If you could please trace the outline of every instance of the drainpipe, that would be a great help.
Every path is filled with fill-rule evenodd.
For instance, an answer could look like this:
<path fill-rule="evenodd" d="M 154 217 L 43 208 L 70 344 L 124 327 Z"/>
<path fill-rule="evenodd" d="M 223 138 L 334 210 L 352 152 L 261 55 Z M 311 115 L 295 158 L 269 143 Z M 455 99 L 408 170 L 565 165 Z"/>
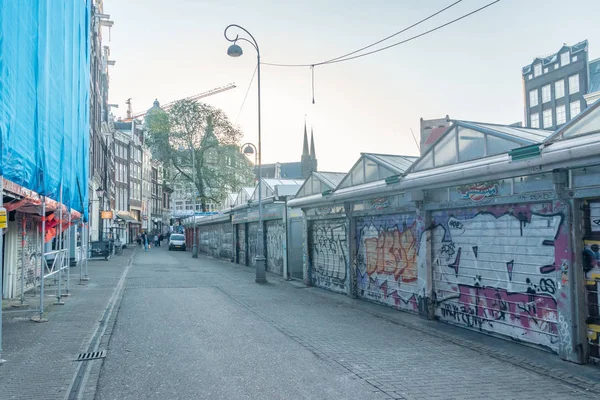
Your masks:
<path fill-rule="evenodd" d="M 568 244 L 568 259 L 570 264 L 567 271 L 569 282 L 569 310 L 570 314 L 569 323 L 571 342 L 567 347 L 562 358 L 569 361 L 579 363 L 584 363 L 583 352 L 583 345 L 580 340 L 581 336 L 579 333 L 579 322 L 581 319 L 579 294 L 582 293 L 577 289 L 582 283 L 582 278 L 579 272 L 583 269 L 579 268 L 576 262 L 578 258 L 575 249 L 578 235 L 575 228 L 575 218 L 576 214 L 572 203 L 572 199 L 565 195 L 565 188 L 567 181 L 566 171 L 562 170 L 553 170 L 553 177 L 554 188 L 558 198 L 565 204 L 567 219 L 569 225 Z M 571 347 L 571 352 L 567 353 L 568 347 Z M 561 274 L 564 273 L 562 264 L 561 267 Z M 560 334 L 560 321 L 559 324 L 559 336 Z"/>
<path fill-rule="evenodd" d="M 283 245 L 284 256 L 283 259 L 283 278 L 286 280 L 291 280 L 289 273 L 288 256 L 289 242 L 288 227 L 289 229 L 288 218 L 288 210 L 287 208 L 288 196 L 284 196 L 283 213 L 284 236 Z"/>

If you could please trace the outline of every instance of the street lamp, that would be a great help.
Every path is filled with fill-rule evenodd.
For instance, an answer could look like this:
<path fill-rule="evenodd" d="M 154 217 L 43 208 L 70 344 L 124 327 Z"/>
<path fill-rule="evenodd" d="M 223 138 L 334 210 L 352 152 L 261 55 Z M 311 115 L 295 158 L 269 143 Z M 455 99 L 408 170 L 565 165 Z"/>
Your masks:
<path fill-rule="evenodd" d="M 196 176 L 195 154 L 195 150 L 192 143 L 191 147 L 192 157 L 192 176 L 193 184 L 192 188 L 193 198 L 193 212 L 192 216 L 193 220 L 193 234 L 192 255 L 193 258 L 198 258 L 197 235 L 196 215 L 197 199 Z"/>
<path fill-rule="evenodd" d="M 255 145 L 251 143 L 244 143 L 240 148 L 240 149 L 244 155 L 249 156 L 254 155 L 254 159 L 255 159 L 254 163 L 255 167 L 257 164 L 257 160 L 258 152 Z"/>
<path fill-rule="evenodd" d="M 104 222 L 101 215 L 104 208 L 104 190 L 101 186 L 96 189 L 97 198 L 98 196 L 99 207 L 99 211 L 98 215 L 99 219 L 98 223 L 99 231 L 99 241 L 102 241 L 104 238 Z"/>
<path fill-rule="evenodd" d="M 237 43 L 237 41 L 244 41 L 250 44 L 255 48 L 257 55 L 257 76 L 258 98 L 258 149 L 254 152 L 257 154 L 258 178 L 258 194 L 259 222 L 257 234 L 257 244 L 255 260 L 256 264 L 256 274 L 255 283 L 266 283 L 265 263 L 264 250 L 262 196 L 261 163 L 262 152 L 261 151 L 261 105 L 260 54 L 259 47 L 253 35 L 244 28 L 236 24 L 231 24 L 225 28 L 224 33 L 225 39 L 233 44 L 227 49 L 227 54 L 232 57 L 240 57 L 243 53 L 242 48 Z M 249 36 L 251 40 L 245 38 L 241 38 L 236 33 L 235 38 L 228 37 L 227 32 L 231 28 L 236 28 L 244 32 Z M 252 149 L 247 145 L 243 152 L 246 154 L 252 154 L 245 151 Z"/>

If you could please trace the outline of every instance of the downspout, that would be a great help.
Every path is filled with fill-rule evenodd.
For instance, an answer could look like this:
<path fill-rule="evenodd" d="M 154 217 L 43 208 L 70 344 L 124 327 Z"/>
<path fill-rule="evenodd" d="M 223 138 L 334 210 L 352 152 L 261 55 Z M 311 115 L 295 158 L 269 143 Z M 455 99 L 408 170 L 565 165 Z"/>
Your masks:
<path fill-rule="evenodd" d="M 575 345 L 571 352 L 575 351 L 577 355 L 576 360 L 572 360 L 569 354 L 565 354 L 565 359 L 569 361 L 582 362 L 583 347 L 579 340 L 578 327 L 578 322 L 580 319 L 578 303 L 577 283 L 575 267 L 575 243 L 574 214 L 570 199 L 566 197 L 564 191 L 566 183 L 566 176 L 565 171 L 559 170 L 553 170 L 553 179 L 554 187 L 558 198 L 565 204 L 569 223 L 568 246 L 570 266 L 568 271 L 569 275 L 569 281 L 572 282 L 569 286 L 570 308 L 570 325 L 571 345 Z M 561 274 L 564 272 L 561 264 Z"/>

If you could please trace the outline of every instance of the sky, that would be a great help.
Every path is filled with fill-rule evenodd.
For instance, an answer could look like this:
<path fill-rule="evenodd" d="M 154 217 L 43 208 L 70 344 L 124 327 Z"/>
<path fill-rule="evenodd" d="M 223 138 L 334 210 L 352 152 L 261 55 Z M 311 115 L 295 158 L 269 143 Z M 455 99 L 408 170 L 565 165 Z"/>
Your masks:
<path fill-rule="evenodd" d="M 411 128 L 418 139 L 420 118 L 439 118 L 448 115 L 454 119 L 508 124 L 523 120 L 523 94 L 521 68 L 537 56 L 555 53 L 565 43 L 570 45 L 585 39 L 589 41 L 590 59 L 600 58 L 600 32 L 597 28 L 600 2 L 592 0 L 502 0 L 492 6 L 454 24 L 410 42 L 373 55 L 346 62 L 315 67 L 315 101 L 312 105 L 310 68 L 261 67 L 262 116 L 262 163 L 301 161 L 304 120 L 314 131 L 316 152 L 320 171 L 347 172 L 363 153 L 418 155 L 419 151 L 411 134 Z M 337 57 L 388 36 L 452 4 L 455 0 L 278 0 L 148 0 L 142 1 L 104 0 L 104 13 L 110 15 L 115 25 L 104 36 L 104 45 L 110 46 L 111 58 L 117 62 L 110 69 L 110 102 L 120 106 L 112 111 L 117 117 L 126 115 L 126 100 L 131 97 L 134 112 L 150 109 L 155 98 L 166 103 L 232 83 L 236 88 L 201 100 L 225 111 L 244 133 L 244 142 L 258 143 L 257 78 L 249 86 L 257 61 L 254 48 L 240 41 L 244 55 L 236 59 L 226 55 L 229 44 L 223 35 L 225 27 L 233 23 L 245 27 L 257 39 L 263 63 L 311 64 Z M 493 0 L 464 0 L 457 5 L 426 22 L 382 44 L 390 44 L 421 33 L 487 4 Z"/>

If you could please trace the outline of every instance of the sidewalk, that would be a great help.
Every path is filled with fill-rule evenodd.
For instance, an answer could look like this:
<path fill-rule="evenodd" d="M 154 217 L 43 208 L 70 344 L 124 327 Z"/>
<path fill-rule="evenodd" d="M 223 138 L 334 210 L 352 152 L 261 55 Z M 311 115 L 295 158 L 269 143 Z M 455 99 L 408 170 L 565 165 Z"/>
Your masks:
<path fill-rule="evenodd" d="M 126 266 L 133 254 L 133 249 L 125 249 L 122 255 L 113 257 L 109 260 L 92 260 L 88 262 L 89 282 L 79 285 L 79 267 L 71 267 L 70 296 L 62 299 L 65 305 L 54 305 L 56 294 L 53 278 L 49 279 L 45 288 L 45 318 L 49 321 L 44 323 L 34 323 L 29 319 L 40 314 L 33 312 L 25 312 L 13 313 L 14 309 L 11 305 L 20 301 L 3 302 L 3 357 L 6 361 L 0 368 L 0 399 L 64 399 L 78 369 L 80 362 L 74 361 L 80 353 L 87 351 L 90 341 L 100 322 L 116 286 Z M 39 288 L 33 297 L 31 293 L 26 293 L 25 299 L 34 309 L 39 307 Z"/>
<path fill-rule="evenodd" d="M 333 293 L 326 290 L 314 287 L 307 287 L 300 281 L 286 281 L 279 276 L 268 273 L 269 283 L 277 285 L 290 285 L 289 290 L 302 288 L 313 295 L 325 298 L 329 301 L 334 301 L 361 312 L 369 314 L 387 321 L 436 338 L 470 349 L 533 372 L 559 380 L 564 383 L 585 390 L 593 390 L 600 395 L 600 366 L 589 364 L 581 365 L 561 360 L 556 354 L 526 345 L 513 342 L 474 331 L 432 320 L 426 320 L 411 314 L 359 299 L 351 299 L 346 296 Z"/>

